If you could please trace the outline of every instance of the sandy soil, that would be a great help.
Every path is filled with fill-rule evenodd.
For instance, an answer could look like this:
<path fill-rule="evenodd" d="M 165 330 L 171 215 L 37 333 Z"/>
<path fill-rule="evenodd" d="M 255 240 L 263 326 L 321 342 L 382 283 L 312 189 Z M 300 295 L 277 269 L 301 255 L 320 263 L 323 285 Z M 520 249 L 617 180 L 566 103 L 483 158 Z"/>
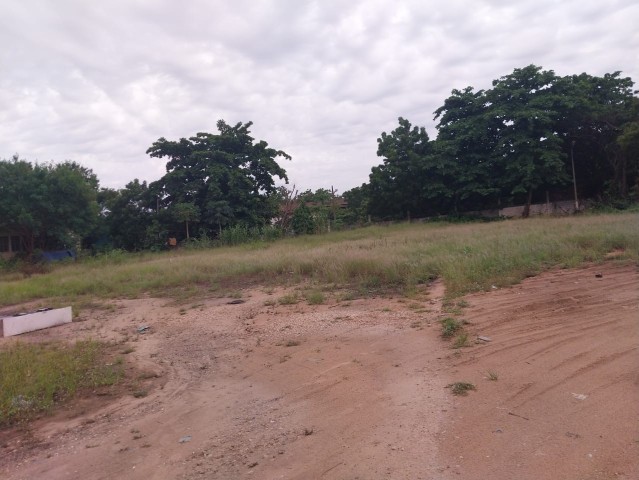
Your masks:
<path fill-rule="evenodd" d="M 362 299 L 345 302 L 327 301 L 326 305 L 271 305 L 287 291 L 261 289 L 244 292 L 242 304 L 228 304 L 229 297 L 180 306 L 154 298 L 114 302 L 109 308 L 84 313 L 74 324 L 21 336 L 26 341 L 91 337 L 117 341 L 136 350 L 126 358 L 143 376 L 139 385 L 151 392 L 144 399 L 127 396 L 80 401 L 34 423 L 30 429 L 0 431 L 0 477 L 4 479 L 325 479 L 634 479 L 639 478 L 639 295 L 637 267 L 611 263 L 601 266 L 547 273 L 514 287 L 466 297 L 462 317 L 469 321 L 470 347 L 455 350 L 439 337 L 443 287 L 437 283 L 413 299 Z M 471 381 L 478 388 L 465 397 L 454 397 L 446 386 L 457 381 Z M 143 335 L 135 330 L 144 324 L 152 328 Z"/>

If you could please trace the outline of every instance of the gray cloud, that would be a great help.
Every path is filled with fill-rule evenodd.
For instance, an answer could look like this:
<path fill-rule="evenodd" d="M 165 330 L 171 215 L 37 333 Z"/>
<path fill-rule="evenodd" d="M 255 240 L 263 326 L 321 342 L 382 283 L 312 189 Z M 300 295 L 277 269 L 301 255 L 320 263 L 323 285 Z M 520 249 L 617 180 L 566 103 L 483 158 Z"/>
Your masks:
<path fill-rule="evenodd" d="M 284 163 L 292 183 L 303 189 L 335 186 L 341 192 L 366 180 L 371 167 L 377 164 L 376 141 L 381 132 L 393 129 L 400 114 L 435 134 L 432 112 L 440 106 L 453 88 L 488 88 L 492 80 L 533 62 L 562 75 L 585 72 L 598 75 L 619 70 L 637 81 L 639 61 L 639 7 L 634 0 L 588 1 L 528 0 L 508 3 L 496 0 L 430 2 L 403 0 L 256 1 L 212 2 L 203 0 L 177 3 L 169 0 L 90 2 L 80 0 L 5 0 L 0 7 L 0 114 L 0 158 L 17 152 L 26 159 L 42 161 L 72 159 L 95 170 L 104 186 L 120 187 L 135 177 L 152 181 L 164 173 L 164 161 L 149 158 L 144 151 L 160 136 L 173 139 L 215 129 L 215 122 L 221 118 L 230 123 L 253 120 L 252 135 L 290 153 L 294 161 Z"/>

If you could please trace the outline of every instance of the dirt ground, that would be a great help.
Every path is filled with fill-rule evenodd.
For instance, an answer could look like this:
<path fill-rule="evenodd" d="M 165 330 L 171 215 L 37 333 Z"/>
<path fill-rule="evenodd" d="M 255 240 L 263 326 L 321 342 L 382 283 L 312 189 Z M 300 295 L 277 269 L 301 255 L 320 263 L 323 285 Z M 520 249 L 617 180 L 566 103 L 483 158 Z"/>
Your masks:
<path fill-rule="evenodd" d="M 230 304 L 231 298 L 216 298 L 182 306 L 151 298 L 113 302 L 105 308 L 84 312 L 73 324 L 21 336 L 21 341 L 90 338 L 116 341 L 135 350 L 125 358 L 141 372 L 140 387 L 150 392 L 142 398 L 125 395 L 80 401 L 32 424 L 29 429 L 0 431 L 0 477 L 4 479 L 376 479 L 639 479 L 639 278 L 636 265 L 609 264 L 546 273 L 514 287 L 467 296 L 457 305 L 442 307 L 443 285 L 436 283 L 413 298 L 370 298 L 339 302 L 329 297 L 325 305 L 275 304 L 288 291 L 260 289 L 242 292 L 244 303 Z M 451 312 L 468 321 L 469 346 L 457 350 L 441 338 L 438 320 Z M 453 396 L 447 386 L 462 380 L 477 386 L 466 396 Z M 139 326 L 149 326 L 147 333 L 136 333 Z"/>

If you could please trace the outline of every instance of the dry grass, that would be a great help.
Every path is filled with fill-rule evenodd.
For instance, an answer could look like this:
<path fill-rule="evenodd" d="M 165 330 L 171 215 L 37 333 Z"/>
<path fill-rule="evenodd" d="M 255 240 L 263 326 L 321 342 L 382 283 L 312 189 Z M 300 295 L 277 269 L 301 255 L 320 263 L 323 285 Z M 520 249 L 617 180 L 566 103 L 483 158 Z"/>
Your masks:
<path fill-rule="evenodd" d="M 183 299 L 208 294 L 218 290 L 233 291 L 251 284 L 294 284 L 304 280 L 319 284 L 332 284 L 354 288 L 358 295 L 389 289 L 409 291 L 417 285 L 438 277 L 443 278 L 450 296 L 512 284 L 552 267 L 573 267 L 585 262 L 602 262 L 607 253 L 614 250 L 623 251 L 614 261 L 639 261 L 639 214 L 627 214 L 528 219 L 480 224 L 406 224 L 370 227 L 351 231 L 216 249 L 131 255 L 119 253 L 67 265 L 55 266 L 51 272 L 26 278 L 0 273 L 0 304 L 9 305 L 46 297 L 51 302 L 80 302 L 87 298 L 136 297 L 144 293 Z"/>

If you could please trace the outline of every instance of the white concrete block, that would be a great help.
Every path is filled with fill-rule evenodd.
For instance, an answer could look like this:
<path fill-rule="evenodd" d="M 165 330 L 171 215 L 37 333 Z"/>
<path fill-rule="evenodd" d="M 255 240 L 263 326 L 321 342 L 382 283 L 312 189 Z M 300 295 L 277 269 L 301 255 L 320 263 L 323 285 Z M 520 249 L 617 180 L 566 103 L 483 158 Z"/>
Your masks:
<path fill-rule="evenodd" d="M 66 308 L 55 309 L 18 316 L 7 317 L 0 319 L 2 329 L 2 336 L 7 337 L 33 331 L 51 327 L 72 322 L 72 307 L 64 307 Z"/>

